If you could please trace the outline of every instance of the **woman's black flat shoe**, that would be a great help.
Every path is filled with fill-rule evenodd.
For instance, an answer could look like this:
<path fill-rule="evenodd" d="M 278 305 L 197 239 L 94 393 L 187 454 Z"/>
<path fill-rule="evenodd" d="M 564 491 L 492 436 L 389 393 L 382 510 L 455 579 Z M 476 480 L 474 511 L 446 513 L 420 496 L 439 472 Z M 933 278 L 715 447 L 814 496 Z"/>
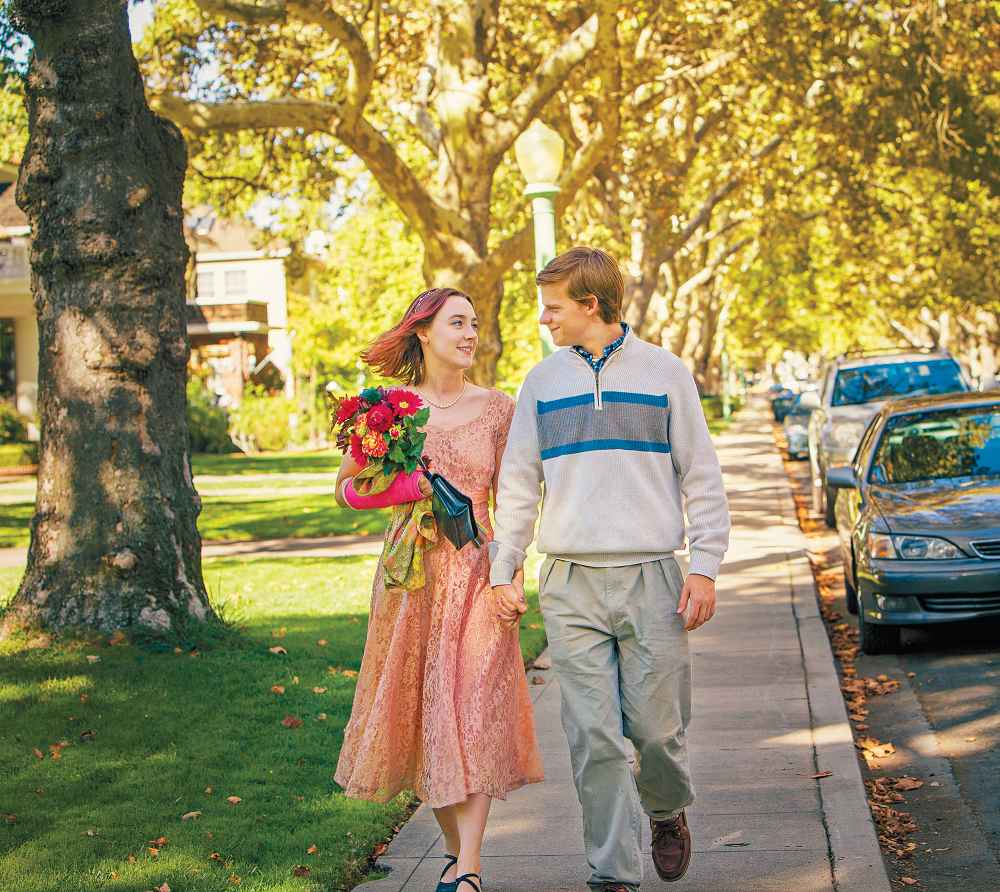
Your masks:
<path fill-rule="evenodd" d="M 457 886 L 457 881 L 445 882 L 443 878 L 448 871 L 457 863 L 458 859 L 455 855 L 446 854 L 447 863 L 441 874 L 441 878 L 436 888 L 436 892 L 456 892 Z"/>

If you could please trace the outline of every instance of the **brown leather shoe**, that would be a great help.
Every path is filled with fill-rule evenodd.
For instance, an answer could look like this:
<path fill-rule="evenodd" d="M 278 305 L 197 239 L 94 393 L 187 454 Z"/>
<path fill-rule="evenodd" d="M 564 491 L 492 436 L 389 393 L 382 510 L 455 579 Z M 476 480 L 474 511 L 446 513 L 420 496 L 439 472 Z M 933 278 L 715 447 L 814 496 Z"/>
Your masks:
<path fill-rule="evenodd" d="M 651 850 L 654 866 L 660 878 L 667 882 L 677 881 L 683 877 L 687 870 L 691 855 L 692 846 L 691 835 L 687 824 L 685 812 L 683 810 L 675 819 L 659 821 L 650 818 L 652 834 L 652 843 Z"/>

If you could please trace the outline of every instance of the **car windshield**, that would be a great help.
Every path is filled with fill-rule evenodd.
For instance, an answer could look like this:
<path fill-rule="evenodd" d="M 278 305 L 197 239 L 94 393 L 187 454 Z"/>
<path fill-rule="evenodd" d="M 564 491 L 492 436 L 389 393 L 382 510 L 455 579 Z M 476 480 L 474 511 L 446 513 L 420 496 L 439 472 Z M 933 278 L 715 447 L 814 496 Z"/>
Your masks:
<path fill-rule="evenodd" d="M 981 477 L 1000 478 L 1000 404 L 962 409 L 943 409 L 903 415 L 889 419 L 880 441 L 873 466 L 873 479 L 881 483 L 898 484 L 964 477 Z"/>
<path fill-rule="evenodd" d="M 832 400 L 832 406 L 853 405 L 900 396 L 920 394 L 937 394 L 967 390 L 956 361 L 948 359 L 878 364 L 840 370 L 837 375 Z"/>

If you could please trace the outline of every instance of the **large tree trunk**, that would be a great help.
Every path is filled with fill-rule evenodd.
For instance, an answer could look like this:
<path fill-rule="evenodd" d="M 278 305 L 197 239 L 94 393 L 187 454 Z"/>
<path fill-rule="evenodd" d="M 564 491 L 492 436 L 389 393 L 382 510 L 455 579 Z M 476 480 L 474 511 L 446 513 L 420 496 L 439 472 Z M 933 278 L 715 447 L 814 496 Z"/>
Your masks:
<path fill-rule="evenodd" d="M 35 43 L 26 90 L 31 137 L 21 167 L 17 199 L 32 223 L 32 283 L 40 336 L 39 399 L 41 438 L 37 499 L 26 573 L 7 616 L 7 630 L 20 625 L 176 634 L 195 623 L 213 618 L 201 574 L 200 538 L 195 525 L 200 503 L 191 478 L 185 406 L 185 376 L 189 350 L 185 324 L 185 265 L 188 254 L 182 234 L 181 192 L 187 156 L 178 128 L 150 112 L 132 52 L 125 4 L 119 0 L 64 0 L 47 4 L 14 0 L 11 18 Z"/>

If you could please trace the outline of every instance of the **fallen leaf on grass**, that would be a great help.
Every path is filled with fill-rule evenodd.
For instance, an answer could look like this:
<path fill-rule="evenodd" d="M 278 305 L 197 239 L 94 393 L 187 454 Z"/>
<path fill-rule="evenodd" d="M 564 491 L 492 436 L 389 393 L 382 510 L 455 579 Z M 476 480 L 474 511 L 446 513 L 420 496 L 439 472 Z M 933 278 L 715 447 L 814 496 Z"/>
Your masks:
<path fill-rule="evenodd" d="M 92 664 L 101 661 L 101 657 L 98 655 L 87 655 L 86 660 Z"/>
<path fill-rule="evenodd" d="M 301 719 L 292 715 L 286 715 L 281 723 L 284 727 L 292 729 L 300 727 L 303 723 Z"/>
<path fill-rule="evenodd" d="M 182 821 L 186 821 L 199 818 L 203 815 L 201 811 L 191 811 L 182 815 L 181 818 Z"/>
<path fill-rule="evenodd" d="M 227 797 L 226 801 L 230 804 L 235 806 L 242 802 L 242 799 L 239 797 L 234 795 Z"/>
<path fill-rule="evenodd" d="M 284 694 L 286 690 L 284 686 L 275 684 L 270 689 L 272 693 L 280 695 Z"/>
<path fill-rule="evenodd" d="M 287 632 L 286 626 L 272 631 L 271 632 L 272 637 L 279 638 L 284 638 Z"/>
<path fill-rule="evenodd" d="M 220 852 L 212 852 L 209 857 L 209 860 L 216 861 L 220 861 L 222 860 Z"/>
<path fill-rule="evenodd" d="M 294 876 L 299 877 L 308 877 L 311 873 L 310 868 L 304 865 L 296 865 L 292 872 Z"/>
<path fill-rule="evenodd" d="M 120 645 L 127 642 L 127 637 L 122 630 L 116 630 L 107 642 L 111 646 Z"/>
<path fill-rule="evenodd" d="M 288 652 L 283 646 L 277 645 L 271 647 L 268 649 L 270 653 L 281 655 L 286 655 Z"/>
<path fill-rule="evenodd" d="M 214 789 L 212 786 L 208 786 L 204 789 L 204 793 L 208 795 L 212 795 L 214 793 Z"/>
<path fill-rule="evenodd" d="M 328 688 L 319 686 L 317 686 L 312 689 L 313 693 L 318 694 L 322 694 L 327 692 Z"/>
<path fill-rule="evenodd" d="M 916 885 L 918 882 L 917 880 L 911 877 L 907 876 L 900 877 L 900 879 L 903 884 L 910 886 Z"/>
<path fill-rule="evenodd" d="M 239 885 L 241 882 L 241 878 L 237 875 L 234 874 L 229 876 L 228 880 L 230 884 L 235 885 Z"/>
<path fill-rule="evenodd" d="M 6 823 L 12 825 L 17 822 L 17 815 L 12 813 L 8 813 L 3 816 Z"/>
<path fill-rule="evenodd" d="M 86 743 L 93 742 L 96 737 L 97 732 L 92 729 L 87 729 L 80 733 L 79 737 L 82 742 Z"/>
<path fill-rule="evenodd" d="M 316 717 L 318 721 L 326 721 L 328 717 L 327 714 L 323 713 L 319 713 Z"/>
<path fill-rule="evenodd" d="M 37 748 L 33 748 L 32 753 L 39 759 L 44 759 L 44 753 Z"/>
<path fill-rule="evenodd" d="M 146 845 L 160 848 L 165 847 L 169 841 L 167 837 L 161 835 L 161 837 L 148 841 Z"/>
<path fill-rule="evenodd" d="M 311 844 L 306 851 L 307 851 L 307 855 L 308 854 L 312 855 L 318 853 L 318 848 L 315 844 Z"/>
<path fill-rule="evenodd" d="M 156 892 L 171 892 L 171 888 L 166 881 L 160 886 L 156 888 Z"/>
<path fill-rule="evenodd" d="M 320 639 L 315 643 L 320 647 L 324 647 L 328 645 L 328 641 L 325 639 Z"/>
<path fill-rule="evenodd" d="M 132 864 L 136 863 L 136 859 L 135 855 L 130 853 L 127 857 L 127 862 L 131 864 Z"/>
<path fill-rule="evenodd" d="M 85 703 L 89 701 L 89 694 L 84 692 L 85 693 L 81 693 L 79 698 L 81 703 Z"/>

